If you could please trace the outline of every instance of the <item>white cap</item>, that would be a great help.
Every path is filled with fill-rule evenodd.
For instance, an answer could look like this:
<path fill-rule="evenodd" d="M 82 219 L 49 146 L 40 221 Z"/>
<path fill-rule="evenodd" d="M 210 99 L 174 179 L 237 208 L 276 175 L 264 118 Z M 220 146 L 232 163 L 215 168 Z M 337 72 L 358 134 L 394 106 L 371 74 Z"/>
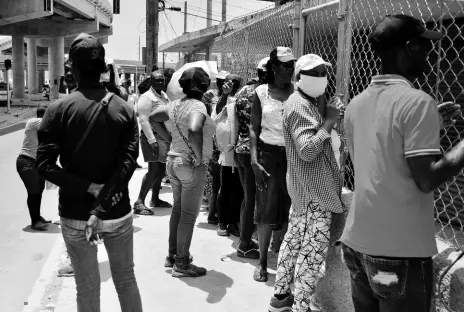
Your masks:
<path fill-rule="evenodd" d="M 301 71 L 305 71 L 310 70 L 320 65 L 332 66 L 332 64 L 323 60 L 321 57 L 315 54 L 308 54 L 301 57 L 300 57 L 298 61 L 296 62 L 295 71 L 295 75 L 297 75 Z"/>
<path fill-rule="evenodd" d="M 276 55 L 278 60 L 283 63 L 291 61 L 295 61 L 296 59 L 293 55 L 292 49 L 288 47 L 277 47 L 276 50 Z"/>
<path fill-rule="evenodd" d="M 262 59 L 258 64 L 256 68 L 259 70 L 266 71 L 267 71 L 267 70 L 266 66 L 268 62 L 270 59 L 270 57 L 265 57 L 267 58 Z"/>
<path fill-rule="evenodd" d="M 230 75 L 230 73 L 224 70 L 221 71 L 217 74 L 216 79 L 220 79 L 225 80 L 228 75 Z"/>

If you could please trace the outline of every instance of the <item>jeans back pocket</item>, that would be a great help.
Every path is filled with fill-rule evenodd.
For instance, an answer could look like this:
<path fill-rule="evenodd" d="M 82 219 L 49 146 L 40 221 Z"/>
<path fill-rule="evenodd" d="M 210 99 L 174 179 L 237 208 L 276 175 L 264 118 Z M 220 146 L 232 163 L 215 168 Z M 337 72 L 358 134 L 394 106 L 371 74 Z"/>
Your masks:
<path fill-rule="evenodd" d="M 370 286 L 374 292 L 380 297 L 384 299 L 390 299 L 402 296 L 405 294 L 407 282 L 408 270 L 409 263 L 408 260 L 398 259 L 388 259 L 363 255 L 363 259 L 366 273 L 369 281 Z"/>

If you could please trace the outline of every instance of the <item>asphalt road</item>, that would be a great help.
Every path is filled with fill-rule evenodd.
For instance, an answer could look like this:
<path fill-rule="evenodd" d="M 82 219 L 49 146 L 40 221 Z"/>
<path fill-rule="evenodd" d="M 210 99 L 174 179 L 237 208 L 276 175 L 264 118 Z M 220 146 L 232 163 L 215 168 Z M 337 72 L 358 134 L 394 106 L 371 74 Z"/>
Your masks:
<path fill-rule="evenodd" d="M 58 226 L 52 224 L 48 232 L 35 232 L 30 229 L 30 220 L 26 201 L 27 197 L 26 190 L 16 170 L 16 159 L 22 145 L 24 130 L 0 136 L 0 218 L 1 222 L 0 231 L 0 312 L 16 312 L 21 311 L 56 240 L 59 230 Z M 57 200 L 57 191 L 44 191 L 44 196 L 42 204 L 42 215 L 54 221 L 58 219 Z"/>

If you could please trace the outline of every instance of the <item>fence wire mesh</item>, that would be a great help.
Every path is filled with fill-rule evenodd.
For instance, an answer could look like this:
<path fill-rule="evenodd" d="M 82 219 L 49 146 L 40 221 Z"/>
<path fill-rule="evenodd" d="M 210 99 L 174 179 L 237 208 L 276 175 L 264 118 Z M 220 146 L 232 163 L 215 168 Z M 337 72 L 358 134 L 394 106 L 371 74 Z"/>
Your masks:
<path fill-rule="evenodd" d="M 301 4 L 307 15 L 304 31 L 303 53 L 317 53 L 334 65 L 329 71 L 328 97 L 336 94 L 337 80 L 340 84 L 345 103 L 361 92 L 368 86 L 373 75 L 379 74 L 380 63 L 370 48 L 368 36 L 380 20 L 388 14 L 405 14 L 412 15 L 424 21 L 430 29 L 440 30 L 446 37 L 435 45 L 428 58 L 429 69 L 428 73 L 413 83 L 431 95 L 439 102 L 451 101 L 464 104 L 464 0 L 347 0 L 348 5 L 346 12 L 339 12 L 339 1 L 319 0 L 302 0 Z M 287 46 L 292 47 L 293 35 L 291 27 L 293 16 L 293 2 L 278 8 L 269 10 L 257 19 L 252 19 L 217 38 L 211 46 L 212 51 L 211 60 L 217 60 L 219 68 L 241 75 L 245 79 L 251 79 L 256 73 L 255 67 L 259 60 L 269 55 L 270 51 L 277 46 Z M 464 201 L 461 192 L 464 188 L 464 177 L 462 173 L 440 187 L 435 193 L 435 213 L 439 228 L 439 236 L 457 246 L 464 241 Z M 461 116 L 454 126 L 442 131 L 441 136 L 441 144 L 443 152 L 448 151 L 464 138 L 460 133 L 464 128 L 464 120 Z M 354 176 L 352 163 L 347 159 L 345 163 L 345 187 L 354 190 Z M 205 49 L 189 55 L 191 61 L 206 59 Z M 340 35 L 348 38 L 347 45 L 340 46 Z M 351 22 L 345 24 L 345 29 L 341 30 L 342 23 L 350 18 Z M 186 62 L 186 58 L 179 63 L 180 67 Z"/>

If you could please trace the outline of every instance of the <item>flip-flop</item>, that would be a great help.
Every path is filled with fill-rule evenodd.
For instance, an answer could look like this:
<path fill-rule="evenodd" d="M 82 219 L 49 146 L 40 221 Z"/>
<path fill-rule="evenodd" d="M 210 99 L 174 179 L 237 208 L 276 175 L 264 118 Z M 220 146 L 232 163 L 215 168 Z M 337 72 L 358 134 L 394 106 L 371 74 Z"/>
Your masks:
<path fill-rule="evenodd" d="M 237 249 L 237 256 L 242 258 L 255 259 L 259 259 L 260 254 L 258 250 L 254 249 L 250 249 L 246 251 L 240 250 L 242 249 Z"/>
<path fill-rule="evenodd" d="M 135 214 L 142 215 L 154 215 L 154 212 L 148 208 L 141 204 L 135 204 L 133 209 Z"/>
<path fill-rule="evenodd" d="M 48 224 L 43 223 L 42 221 L 39 221 L 35 223 L 36 224 L 31 225 L 31 229 L 38 231 L 47 231 L 48 229 Z"/>
<path fill-rule="evenodd" d="M 258 282 L 267 282 L 268 280 L 268 273 L 267 271 L 263 271 L 259 268 L 256 268 L 253 275 L 253 279 Z"/>

